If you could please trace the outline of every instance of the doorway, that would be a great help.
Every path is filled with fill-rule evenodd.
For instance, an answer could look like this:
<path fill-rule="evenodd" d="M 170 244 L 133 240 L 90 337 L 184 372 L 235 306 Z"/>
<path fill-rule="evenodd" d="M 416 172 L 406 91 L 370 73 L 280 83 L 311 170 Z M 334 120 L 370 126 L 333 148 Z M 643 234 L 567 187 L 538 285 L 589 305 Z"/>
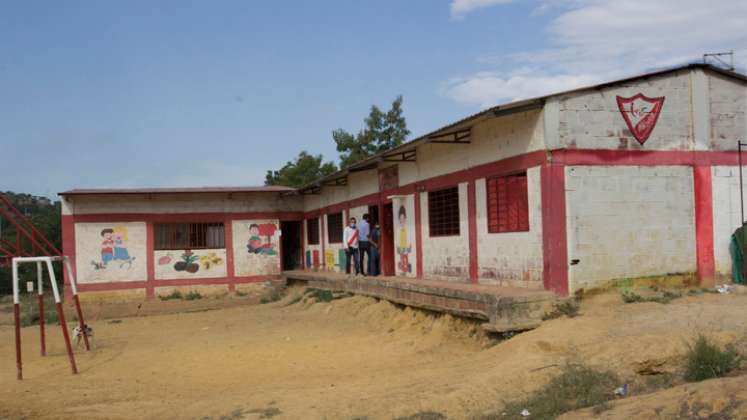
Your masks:
<path fill-rule="evenodd" d="M 394 264 L 394 233 L 393 210 L 393 205 L 391 202 L 383 205 L 383 213 L 381 216 L 381 222 L 380 224 L 382 237 L 381 238 L 382 245 L 381 254 L 381 270 L 384 275 L 389 276 L 395 275 Z"/>
<path fill-rule="evenodd" d="M 292 270 L 301 268 L 301 221 L 281 221 L 281 244 L 282 266 L 282 270 Z"/>

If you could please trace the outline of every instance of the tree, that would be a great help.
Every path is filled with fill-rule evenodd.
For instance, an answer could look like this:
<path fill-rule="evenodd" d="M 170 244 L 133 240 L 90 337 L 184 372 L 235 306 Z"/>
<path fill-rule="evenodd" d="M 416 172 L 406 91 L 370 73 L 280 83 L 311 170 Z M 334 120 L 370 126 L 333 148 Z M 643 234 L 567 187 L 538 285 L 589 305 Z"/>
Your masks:
<path fill-rule="evenodd" d="M 332 162 L 323 162 L 323 156 L 320 154 L 315 156 L 310 154 L 305 151 L 301 151 L 294 161 L 289 161 L 279 170 L 268 170 L 266 176 L 265 185 L 279 185 L 291 187 L 300 187 L 319 178 L 330 174 L 336 171 L 338 167 Z"/>
<path fill-rule="evenodd" d="M 364 119 L 365 127 L 355 135 L 342 129 L 333 130 L 332 135 L 337 147 L 337 151 L 340 152 L 340 166 L 344 168 L 373 155 L 399 145 L 403 143 L 410 132 L 407 127 L 402 108 L 403 99 L 401 95 L 393 101 L 390 109 L 385 113 L 375 105 L 372 104 L 368 117 Z"/>

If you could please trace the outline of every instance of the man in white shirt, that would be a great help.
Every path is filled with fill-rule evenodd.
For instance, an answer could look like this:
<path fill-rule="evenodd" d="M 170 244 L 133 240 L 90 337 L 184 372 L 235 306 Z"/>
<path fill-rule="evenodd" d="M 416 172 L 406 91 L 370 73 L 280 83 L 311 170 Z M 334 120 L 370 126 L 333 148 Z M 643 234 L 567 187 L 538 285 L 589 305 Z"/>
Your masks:
<path fill-rule="evenodd" d="M 353 260 L 355 269 L 355 274 L 360 275 L 360 263 L 358 258 L 359 234 L 356 225 L 356 219 L 351 216 L 348 226 L 345 227 L 343 234 L 343 238 L 346 248 L 346 273 L 350 275 L 350 267 L 351 259 Z"/>

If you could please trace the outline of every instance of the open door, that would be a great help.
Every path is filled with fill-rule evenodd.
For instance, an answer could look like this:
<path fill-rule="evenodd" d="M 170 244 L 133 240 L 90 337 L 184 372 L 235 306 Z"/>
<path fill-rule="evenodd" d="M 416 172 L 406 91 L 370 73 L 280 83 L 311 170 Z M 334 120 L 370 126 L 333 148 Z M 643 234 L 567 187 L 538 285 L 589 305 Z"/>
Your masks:
<path fill-rule="evenodd" d="M 390 276 L 395 275 L 394 254 L 394 233 L 393 210 L 393 203 L 388 203 L 383 205 L 383 214 L 381 215 L 381 222 L 380 224 L 382 237 L 381 239 L 382 243 L 381 256 L 381 271 L 383 275 Z"/>
<path fill-rule="evenodd" d="M 301 268 L 302 255 L 301 254 L 301 221 L 281 221 L 281 244 L 282 268 L 284 271 L 297 269 Z"/>

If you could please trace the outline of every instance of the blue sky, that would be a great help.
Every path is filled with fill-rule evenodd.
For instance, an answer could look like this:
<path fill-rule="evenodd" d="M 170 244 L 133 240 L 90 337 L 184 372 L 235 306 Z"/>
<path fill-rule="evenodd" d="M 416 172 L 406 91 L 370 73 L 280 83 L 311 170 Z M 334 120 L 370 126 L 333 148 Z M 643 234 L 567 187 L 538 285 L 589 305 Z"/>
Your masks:
<path fill-rule="evenodd" d="M 414 137 L 493 104 L 548 93 L 656 67 L 697 59 L 705 51 L 736 49 L 738 65 L 744 66 L 747 17 L 745 2 L 660 1 L 567 0 L 247 1 L 78 1 L 5 1 L 0 6 L 0 189 L 50 196 L 72 187 L 247 185 L 262 184 L 266 170 L 278 167 L 304 149 L 333 160 L 337 157 L 330 131 L 337 128 L 358 131 L 371 103 L 386 107 L 397 94 L 403 94 L 405 114 Z M 701 21 L 719 22 L 720 31 L 691 29 Z"/>

